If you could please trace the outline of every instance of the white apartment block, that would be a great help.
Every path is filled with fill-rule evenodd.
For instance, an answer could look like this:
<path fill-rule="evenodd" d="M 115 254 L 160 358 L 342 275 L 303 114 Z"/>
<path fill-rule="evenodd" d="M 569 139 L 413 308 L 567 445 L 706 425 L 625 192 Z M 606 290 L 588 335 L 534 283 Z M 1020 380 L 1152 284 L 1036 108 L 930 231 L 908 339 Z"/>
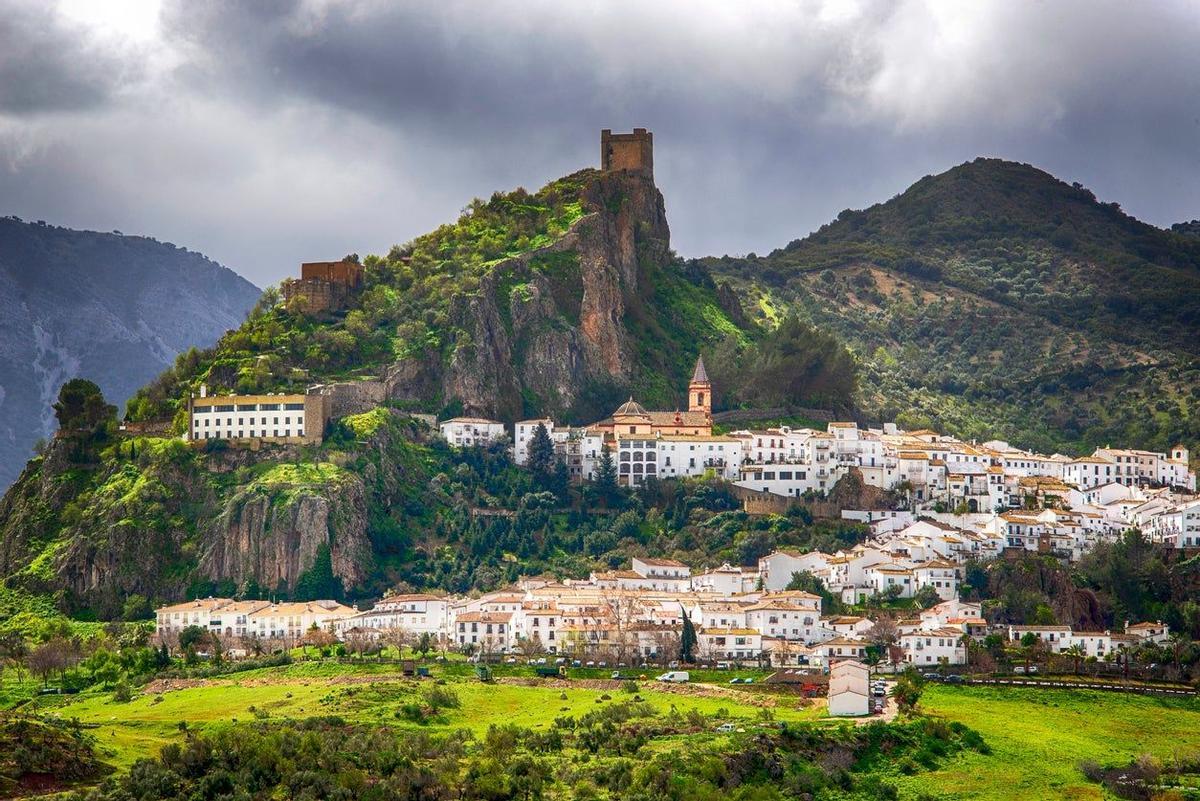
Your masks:
<path fill-rule="evenodd" d="M 463 448 L 477 446 L 484 446 L 503 440 L 506 435 L 504 423 L 484 418 L 472 417 L 456 417 L 438 423 L 438 428 L 442 438 L 455 447 Z"/>
<path fill-rule="evenodd" d="M 318 394 L 208 395 L 206 386 L 201 385 L 199 396 L 188 397 L 188 428 L 185 438 L 191 441 L 220 440 L 247 441 L 252 440 L 303 444 L 320 443 L 323 438 L 325 425 L 329 418 L 329 397 Z"/>

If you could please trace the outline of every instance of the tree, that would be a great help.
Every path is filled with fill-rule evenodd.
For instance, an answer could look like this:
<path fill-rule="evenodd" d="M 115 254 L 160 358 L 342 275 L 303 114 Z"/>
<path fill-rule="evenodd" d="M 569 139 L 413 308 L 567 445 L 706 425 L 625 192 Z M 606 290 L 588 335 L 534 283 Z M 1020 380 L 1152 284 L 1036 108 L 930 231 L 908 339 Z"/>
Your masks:
<path fill-rule="evenodd" d="M 117 408 L 106 402 L 100 389 L 94 382 L 79 377 L 67 382 L 61 387 L 57 401 L 53 406 L 61 431 L 67 434 L 81 435 L 87 437 L 94 437 L 104 431 L 110 423 L 115 425 Z"/>
<path fill-rule="evenodd" d="M 933 586 L 927 584 L 922 587 L 913 597 L 915 603 L 922 609 L 927 609 L 940 603 L 941 599 L 936 590 Z"/>
<path fill-rule="evenodd" d="M 307 647 L 312 646 L 318 650 L 318 656 L 322 653 L 323 649 L 330 647 L 337 641 L 336 637 L 330 632 L 322 629 L 315 621 L 301 638 L 301 644 L 305 651 L 305 655 L 307 655 Z"/>
<path fill-rule="evenodd" d="M 341 599 L 345 593 L 341 579 L 337 578 L 333 571 L 331 553 L 329 544 L 321 544 L 315 554 L 313 564 L 298 579 L 294 595 L 299 600 Z"/>
<path fill-rule="evenodd" d="M 534 428 L 528 451 L 528 466 L 535 478 L 542 486 L 546 486 L 552 474 L 555 462 L 554 445 L 544 424 L 540 422 Z"/>
<path fill-rule="evenodd" d="M 357 630 L 349 630 L 343 637 L 347 649 L 352 655 L 357 654 L 361 659 L 370 648 L 372 644 L 371 638 L 361 631 Z"/>
<path fill-rule="evenodd" d="M 197 625 L 190 625 L 180 631 L 178 637 L 179 648 L 183 651 L 187 651 L 202 647 L 207 644 L 209 637 L 209 633 L 207 629 Z"/>
<path fill-rule="evenodd" d="M 1033 632 L 1027 632 L 1020 638 L 1020 643 L 1024 659 L 1026 675 L 1029 671 L 1030 663 L 1042 641 L 1040 637 Z"/>
<path fill-rule="evenodd" d="M 535 630 L 531 636 L 523 637 L 518 640 L 517 647 L 521 654 L 527 658 L 535 657 L 545 652 L 544 646 L 539 635 Z"/>
<path fill-rule="evenodd" d="M 904 713 L 910 714 L 916 710 L 923 691 L 924 681 L 915 668 L 910 666 L 901 675 L 897 681 L 893 693 L 893 697 L 897 704 L 899 710 Z"/>
<path fill-rule="evenodd" d="M 397 658 L 402 657 L 404 648 L 410 645 L 413 640 L 412 633 L 408 630 L 401 627 L 392 627 L 381 632 L 380 639 L 384 644 L 395 648 L 397 653 Z"/>
<path fill-rule="evenodd" d="M 28 645 L 23 635 L 15 630 L 0 634 L 0 678 L 4 677 L 3 672 L 6 663 L 12 665 L 17 674 L 18 681 L 21 681 L 21 674 L 25 658 L 28 654 Z"/>
<path fill-rule="evenodd" d="M 79 658 L 78 649 L 74 643 L 60 636 L 56 636 L 33 648 L 26 660 L 29 670 L 43 679 L 43 684 L 48 684 L 50 677 L 56 673 L 61 674 L 70 667 L 77 663 Z"/>
<path fill-rule="evenodd" d="M 680 661 L 689 664 L 694 663 L 695 659 L 695 651 L 698 643 L 698 639 L 695 628 L 688 613 L 681 605 L 683 624 L 680 645 Z"/>
<path fill-rule="evenodd" d="M 1087 655 L 1085 650 L 1080 643 L 1075 643 L 1062 651 L 1063 655 L 1067 656 L 1073 660 L 1073 671 L 1077 676 L 1080 671 L 1080 665 Z"/>
<path fill-rule="evenodd" d="M 802 591 L 820 596 L 822 600 L 821 611 L 825 614 L 837 614 L 844 610 L 841 601 L 828 590 L 822 580 L 814 574 L 808 571 L 799 571 L 793 573 L 786 589 L 790 591 Z"/>
<path fill-rule="evenodd" d="M 619 491 L 617 480 L 617 469 L 610 449 L 607 444 L 602 444 L 600 462 L 598 467 L 594 484 L 595 490 L 603 505 L 608 506 L 612 505 L 618 497 Z"/>
<path fill-rule="evenodd" d="M 153 617 L 153 611 L 148 600 L 144 596 L 137 594 L 132 594 L 126 598 L 122 608 L 122 619 L 128 622 L 134 622 L 149 619 Z"/>
<path fill-rule="evenodd" d="M 436 642 L 434 636 L 429 632 L 422 632 L 417 639 L 415 644 L 414 649 L 423 661 L 430 651 L 434 651 L 436 647 Z"/>
<path fill-rule="evenodd" d="M 867 633 L 867 640 L 878 648 L 881 655 L 888 653 L 888 649 L 898 641 L 899 635 L 899 628 L 895 618 L 890 615 L 880 615 L 875 621 Z"/>

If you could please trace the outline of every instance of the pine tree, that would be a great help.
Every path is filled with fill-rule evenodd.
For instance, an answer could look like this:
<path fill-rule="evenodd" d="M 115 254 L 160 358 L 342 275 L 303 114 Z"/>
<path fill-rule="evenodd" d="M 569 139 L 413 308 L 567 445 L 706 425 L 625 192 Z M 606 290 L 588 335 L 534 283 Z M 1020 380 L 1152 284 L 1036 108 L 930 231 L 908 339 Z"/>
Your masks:
<path fill-rule="evenodd" d="M 681 609 L 683 621 L 683 628 L 680 643 L 680 661 L 689 664 L 694 663 L 695 659 L 694 653 L 698 642 L 697 636 L 694 625 L 691 620 L 687 612 L 681 604 Z"/>
<path fill-rule="evenodd" d="M 565 461 L 561 460 L 556 460 L 553 472 L 550 478 L 549 489 L 558 499 L 560 504 L 565 504 L 569 502 L 570 498 L 569 492 L 570 482 L 570 476 L 568 468 Z"/>
<path fill-rule="evenodd" d="M 529 447 L 528 467 L 540 483 L 545 486 L 554 468 L 555 457 L 553 443 L 544 424 L 539 422 L 534 430 Z"/>
<path fill-rule="evenodd" d="M 617 497 L 618 491 L 616 466 L 609 447 L 605 443 L 602 447 L 600 461 L 596 474 L 595 487 L 598 496 L 606 506 L 611 505 Z"/>

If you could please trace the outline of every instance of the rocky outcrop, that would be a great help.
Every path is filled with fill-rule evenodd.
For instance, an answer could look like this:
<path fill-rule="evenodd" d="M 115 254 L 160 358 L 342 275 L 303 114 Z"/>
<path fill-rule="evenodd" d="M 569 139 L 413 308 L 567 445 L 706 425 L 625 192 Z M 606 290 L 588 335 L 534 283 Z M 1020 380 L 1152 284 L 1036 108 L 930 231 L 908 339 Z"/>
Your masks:
<path fill-rule="evenodd" d="M 548 246 L 499 263 L 483 280 L 478 294 L 457 300 L 451 316 L 463 334 L 444 369 L 417 359 L 402 360 L 391 370 L 392 398 L 418 398 L 433 378 L 445 403 L 459 400 L 465 412 L 511 420 L 532 412 L 557 414 L 573 406 L 592 380 L 625 386 L 631 378 L 631 339 L 625 322 L 629 308 L 643 304 L 644 266 L 668 263 L 670 235 L 662 196 L 649 177 L 634 173 L 600 173 L 588 187 L 584 201 L 588 211 L 564 236 Z"/>
<path fill-rule="evenodd" d="M 295 587 L 304 573 L 312 567 L 320 547 L 327 546 L 330 551 L 334 575 L 347 587 L 357 585 L 365 576 L 370 557 L 370 545 L 366 535 L 367 508 L 362 482 L 356 478 L 319 487 L 274 487 L 272 493 L 250 490 L 230 499 L 205 540 L 205 549 L 199 560 L 198 574 L 214 580 L 229 580 L 240 586 L 253 582 L 264 588 Z"/>
<path fill-rule="evenodd" d="M 44 457 L 33 461 L 0 503 L 0 572 L 11 586 L 57 597 L 63 609 L 89 608 L 104 618 L 120 616 L 124 600 L 134 594 L 156 601 L 179 600 L 204 583 L 237 587 L 253 584 L 270 591 L 293 591 L 325 546 L 329 549 L 333 573 L 348 589 L 364 582 L 374 559 L 368 534 L 368 480 L 379 493 L 402 479 L 396 476 L 381 478 L 373 465 L 356 474 L 326 463 L 316 468 L 303 462 L 297 448 L 283 447 L 252 451 L 236 449 L 204 453 L 177 441 L 162 440 L 134 458 L 117 458 L 102 465 L 82 466 L 69 458 L 70 444 L 55 439 Z M 262 474 L 264 461 L 284 469 L 266 472 L 267 479 L 238 480 L 238 476 Z M 290 480 L 289 467 L 324 471 Z M 382 448 L 382 442 L 368 441 L 363 448 Z M 243 472 L 252 464 L 259 470 Z"/>

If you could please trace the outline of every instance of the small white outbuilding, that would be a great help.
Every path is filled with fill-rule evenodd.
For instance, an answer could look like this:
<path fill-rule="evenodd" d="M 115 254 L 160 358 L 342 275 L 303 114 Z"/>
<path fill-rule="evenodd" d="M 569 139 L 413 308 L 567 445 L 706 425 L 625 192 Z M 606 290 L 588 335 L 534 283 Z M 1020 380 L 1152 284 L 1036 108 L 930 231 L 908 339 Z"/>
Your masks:
<path fill-rule="evenodd" d="M 828 707 L 830 716 L 865 716 L 870 712 L 869 668 L 858 660 L 844 659 L 833 663 L 830 668 L 830 677 L 828 695 Z"/>

